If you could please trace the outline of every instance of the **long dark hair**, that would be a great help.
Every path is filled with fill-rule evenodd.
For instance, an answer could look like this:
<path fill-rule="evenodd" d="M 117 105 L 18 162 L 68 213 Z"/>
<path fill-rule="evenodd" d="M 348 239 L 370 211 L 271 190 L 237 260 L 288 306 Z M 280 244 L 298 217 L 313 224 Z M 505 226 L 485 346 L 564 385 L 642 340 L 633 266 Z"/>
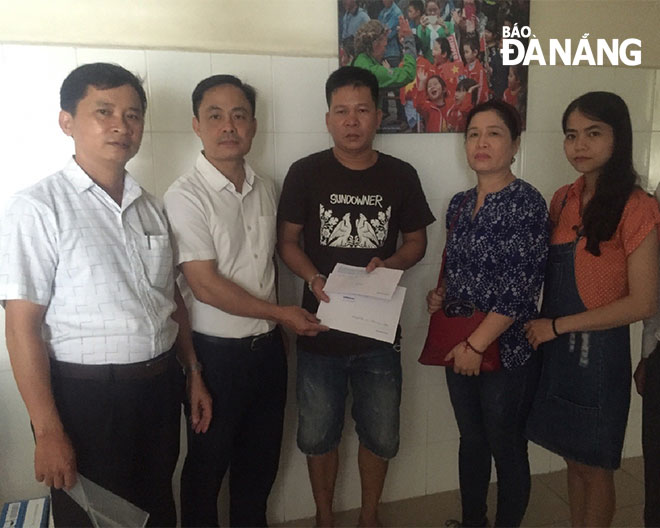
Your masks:
<path fill-rule="evenodd" d="M 617 228 L 627 201 L 638 182 L 638 176 L 633 166 L 632 155 L 632 128 L 628 107 L 621 97 L 612 92 L 588 92 L 570 103 L 562 116 L 562 130 L 566 133 L 567 119 L 576 109 L 589 118 L 612 126 L 614 137 L 614 143 L 611 157 L 602 168 L 597 178 L 595 192 L 584 210 L 582 217 L 583 226 L 587 241 L 586 249 L 595 256 L 600 256 L 599 242 L 610 240 Z"/>

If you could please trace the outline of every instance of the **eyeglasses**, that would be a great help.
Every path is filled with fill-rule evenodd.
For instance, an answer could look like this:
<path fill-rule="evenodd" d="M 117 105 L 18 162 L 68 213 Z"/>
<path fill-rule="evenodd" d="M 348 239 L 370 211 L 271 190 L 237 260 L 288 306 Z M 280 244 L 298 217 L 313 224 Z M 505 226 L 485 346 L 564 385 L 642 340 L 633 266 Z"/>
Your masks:
<path fill-rule="evenodd" d="M 451 300 L 443 302 L 443 310 L 446 316 L 450 318 L 455 317 L 463 317 L 467 318 L 471 317 L 474 313 L 476 309 L 475 305 L 471 302 L 462 300 Z"/>

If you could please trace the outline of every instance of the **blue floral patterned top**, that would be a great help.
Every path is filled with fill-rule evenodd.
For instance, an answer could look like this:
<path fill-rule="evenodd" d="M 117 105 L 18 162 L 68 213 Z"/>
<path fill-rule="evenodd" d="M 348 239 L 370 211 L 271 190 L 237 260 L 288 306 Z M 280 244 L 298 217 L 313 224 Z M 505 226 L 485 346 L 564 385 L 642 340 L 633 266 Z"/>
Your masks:
<path fill-rule="evenodd" d="M 549 230 L 547 206 L 541 194 L 527 182 L 517 179 L 501 190 L 487 195 L 484 203 L 473 220 L 472 213 L 476 204 L 476 188 L 456 194 L 450 202 L 446 217 L 446 225 L 448 229 L 463 199 L 467 195 L 447 244 L 447 254 L 445 268 L 446 298 L 471 301 L 480 310 L 486 312 L 492 311 L 515 319 L 514 324 L 499 337 L 502 366 L 510 369 L 524 364 L 529 358 L 533 350 L 525 337 L 523 326 L 525 322 L 537 316 L 537 304 L 543 281 L 548 250 Z"/>

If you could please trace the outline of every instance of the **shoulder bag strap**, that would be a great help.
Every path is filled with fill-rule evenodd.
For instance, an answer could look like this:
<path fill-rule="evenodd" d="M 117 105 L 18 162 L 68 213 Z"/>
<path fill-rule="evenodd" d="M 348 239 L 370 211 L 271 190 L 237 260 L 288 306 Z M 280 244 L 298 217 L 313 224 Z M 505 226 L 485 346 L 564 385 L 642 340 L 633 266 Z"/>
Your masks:
<path fill-rule="evenodd" d="M 460 203 L 456 212 L 450 224 L 450 226 L 447 232 L 446 242 L 445 246 L 443 250 L 443 254 L 441 268 L 438 280 L 437 289 L 441 286 L 444 275 L 444 271 L 446 258 L 446 250 L 449 239 L 452 231 L 459 217 L 461 211 L 470 196 L 471 191 L 467 191 L 465 195 Z"/>

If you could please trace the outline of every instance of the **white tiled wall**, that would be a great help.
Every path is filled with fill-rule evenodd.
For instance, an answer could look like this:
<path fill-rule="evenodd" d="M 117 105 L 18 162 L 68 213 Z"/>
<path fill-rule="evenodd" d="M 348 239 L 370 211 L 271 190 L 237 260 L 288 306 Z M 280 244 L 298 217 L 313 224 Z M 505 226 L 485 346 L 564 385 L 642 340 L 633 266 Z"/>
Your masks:
<path fill-rule="evenodd" d="M 0 182 L 0 205 L 15 190 L 34 182 L 61 167 L 72 152 L 72 143 L 57 128 L 59 86 L 66 74 L 78 64 L 96 61 L 115 61 L 143 76 L 149 100 L 148 118 L 142 148 L 128 168 L 149 191 L 161 196 L 173 180 L 192 164 L 201 145 L 191 129 L 191 93 L 198 80 L 215 73 L 233 73 L 257 87 L 257 108 L 258 130 L 249 159 L 257 171 L 281 184 L 290 164 L 300 157 L 331 145 L 324 123 L 325 104 L 324 85 L 327 76 L 336 66 L 336 59 L 280 57 L 183 52 L 0 45 L 0 152 L 4 170 Z M 428 318 L 424 308 L 425 292 L 436 283 L 444 240 L 443 225 L 447 202 L 455 192 L 473 185 L 475 180 L 466 166 L 460 134 L 428 135 L 385 135 L 376 137 L 377 148 L 411 162 L 417 169 L 431 207 L 439 221 L 429 228 L 429 246 L 424 260 L 405 275 L 403 281 L 408 291 L 402 319 L 404 383 L 401 412 L 401 453 L 392 461 L 383 497 L 387 501 L 457 488 L 458 433 L 448 398 L 443 370 L 420 366 L 416 361 L 426 334 Z M 655 186 L 660 179 L 660 71 L 625 68 L 531 68 L 528 124 L 514 172 L 531 182 L 549 199 L 556 188 L 577 177 L 563 156 L 560 117 L 566 105 L 574 97 L 589 89 L 618 91 L 630 105 L 635 133 L 635 158 L 638 170 Z M 0 342 L 0 502 L 45 492 L 32 478 L 32 443 L 28 420 L 12 378 L 4 341 Z M 304 459 L 295 446 L 295 392 L 290 384 L 280 472 L 270 499 L 271 522 L 310 516 L 315 513 Z M 335 508 L 349 509 L 359 505 L 359 477 L 356 464 L 357 440 L 352 421 L 347 413 Z M 624 454 L 631 457 L 640 453 L 639 431 L 640 411 L 639 399 L 634 396 Z M 529 446 L 533 472 L 545 472 L 562 468 L 563 461 L 537 446 Z M 303 285 L 285 269 L 281 267 L 280 292 L 283 302 L 298 303 Z M 295 380 L 295 364 L 291 355 L 289 382 Z M 639 328 L 634 329 L 635 344 L 639 341 Z"/>

